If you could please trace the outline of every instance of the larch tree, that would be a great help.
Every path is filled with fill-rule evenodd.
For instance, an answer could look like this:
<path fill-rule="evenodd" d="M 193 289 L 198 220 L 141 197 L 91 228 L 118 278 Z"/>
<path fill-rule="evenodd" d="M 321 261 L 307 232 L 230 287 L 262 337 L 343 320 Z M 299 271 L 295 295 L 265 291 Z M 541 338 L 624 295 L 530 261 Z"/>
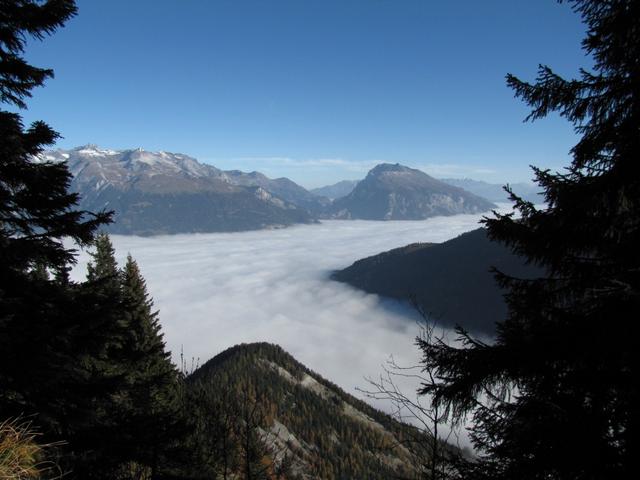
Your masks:
<path fill-rule="evenodd" d="M 438 383 L 424 387 L 422 393 L 433 395 L 433 401 L 457 420 L 473 415 L 472 437 L 480 458 L 458 464 L 458 476 L 467 479 L 625 479 L 637 475 L 638 434 L 640 407 L 638 325 L 640 306 L 640 63 L 640 2 L 633 0 L 573 0 L 568 2 L 584 21 L 588 30 L 582 48 L 595 59 L 592 71 L 582 70 L 578 79 L 565 80 L 543 65 L 534 84 L 509 75 L 506 82 L 532 109 L 528 119 L 537 120 L 555 111 L 572 123 L 581 138 L 572 150 L 572 162 L 563 174 L 534 168 L 538 184 L 544 189 L 547 205 L 540 209 L 512 194 L 518 214 L 497 215 L 485 220 L 491 239 L 504 243 L 548 272 L 541 279 L 523 280 L 496 273 L 497 279 L 507 290 L 508 316 L 499 323 L 495 343 L 483 343 L 460 330 L 462 346 L 449 346 L 439 342 L 421 342 L 425 367 L 437 369 Z"/>

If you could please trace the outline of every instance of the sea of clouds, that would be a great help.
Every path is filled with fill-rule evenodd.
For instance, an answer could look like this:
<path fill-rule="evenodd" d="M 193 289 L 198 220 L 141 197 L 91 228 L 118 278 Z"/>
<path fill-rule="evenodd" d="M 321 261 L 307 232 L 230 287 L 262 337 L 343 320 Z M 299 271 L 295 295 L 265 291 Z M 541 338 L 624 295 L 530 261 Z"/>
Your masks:
<path fill-rule="evenodd" d="M 329 279 L 330 272 L 348 266 L 358 259 L 415 242 L 441 242 L 478 227 L 481 215 L 459 215 L 418 221 L 325 221 L 320 224 L 295 226 L 286 229 L 214 234 L 186 234 L 145 238 L 130 236 L 112 236 L 120 265 L 129 253 L 137 260 L 159 312 L 166 342 L 177 364 L 182 349 L 186 358 L 200 358 L 200 364 L 234 344 L 262 341 L 278 344 L 307 366 L 356 396 L 364 397 L 356 388 L 368 388 L 364 377 L 376 377 L 383 371 L 381 366 L 391 355 L 402 365 L 417 364 L 420 355 L 413 342 L 418 331 L 418 315 L 407 305 L 366 293 Z M 79 262 L 72 275 L 77 280 L 85 278 L 88 252 L 80 252 Z M 415 391 L 414 382 L 404 386 Z"/>

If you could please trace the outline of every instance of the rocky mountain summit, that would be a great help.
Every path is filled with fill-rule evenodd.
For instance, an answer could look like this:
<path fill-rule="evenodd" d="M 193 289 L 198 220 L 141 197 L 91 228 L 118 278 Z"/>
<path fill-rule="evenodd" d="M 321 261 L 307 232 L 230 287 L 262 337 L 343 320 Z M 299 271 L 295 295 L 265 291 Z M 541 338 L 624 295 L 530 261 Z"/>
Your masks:
<path fill-rule="evenodd" d="M 174 233 L 238 231 L 287 226 L 298 223 L 310 223 L 316 220 L 310 210 L 291 201 L 299 197 L 315 199 L 309 205 L 320 205 L 322 201 L 288 179 L 271 180 L 258 173 L 225 172 L 186 155 L 166 152 L 149 152 L 142 149 L 122 150 L 102 149 L 92 144 L 69 150 L 58 150 L 45 153 L 41 159 L 51 161 L 66 161 L 73 176 L 72 189 L 81 195 L 81 208 L 91 211 L 104 210 L 115 210 L 115 221 L 108 229 L 113 233 L 147 235 Z"/>
<path fill-rule="evenodd" d="M 378 220 L 418 220 L 440 215 L 448 215 L 484 212 L 496 207 L 485 199 L 472 194 L 460 188 L 449 185 L 434 178 L 419 170 L 396 164 L 380 164 L 370 170 L 366 178 L 357 184 L 351 193 L 334 201 L 332 205 L 332 216 L 336 218 Z"/>

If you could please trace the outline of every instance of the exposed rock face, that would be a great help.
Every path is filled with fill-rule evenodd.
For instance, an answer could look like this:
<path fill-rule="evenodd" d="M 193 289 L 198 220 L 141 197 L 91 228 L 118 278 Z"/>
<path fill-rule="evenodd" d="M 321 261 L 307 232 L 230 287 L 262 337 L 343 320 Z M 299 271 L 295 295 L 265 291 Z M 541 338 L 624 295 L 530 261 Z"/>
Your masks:
<path fill-rule="evenodd" d="M 319 214 L 330 203 L 329 199 L 324 197 L 315 195 L 286 177 L 271 179 L 259 172 L 253 172 L 247 173 L 236 170 L 226 171 L 223 173 L 231 184 L 245 186 L 257 186 L 261 187 L 284 200 L 308 211 L 313 214 Z"/>
<path fill-rule="evenodd" d="M 380 164 L 370 171 L 365 179 L 359 182 L 350 194 L 335 201 L 332 206 L 331 215 L 336 218 L 378 220 L 418 220 L 440 215 L 451 215 L 465 213 L 475 213 L 487 211 L 495 207 L 491 202 L 456 187 L 444 183 L 418 170 L 396 164 Z"/>
<path fill-rule="evenodd" d="M 238 175 L 226 173 L 210 165 L 200 163 L 187 155 L 164 152 L 148 152 L 141 149 L 114 151 L 89 145 L 66 151 L 60 150 L 45 153 L 43 160 L 66 161 L 74 177 L 71 188 L 81 195 L 81 208 L 91 211 L 106 209 L 115 211 L 115 223 L 108 227 L 112 233 L 146 235 L 178 233 L 238 231 L 279 227 L 299 223 L 314 222 L 314 216 L 306 209 L 295 204 L 280 196 L 268 187 L 272 182 L 283 183 L 265 178 L 263 182 L 238 181 Z"/>

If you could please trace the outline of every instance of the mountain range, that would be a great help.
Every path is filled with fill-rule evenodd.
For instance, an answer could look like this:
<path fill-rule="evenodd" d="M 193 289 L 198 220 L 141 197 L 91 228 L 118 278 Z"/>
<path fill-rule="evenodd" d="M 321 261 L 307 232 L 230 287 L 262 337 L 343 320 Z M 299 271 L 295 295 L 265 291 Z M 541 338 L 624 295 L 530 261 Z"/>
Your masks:
<path fill-rule="evenodd" d="M 257 440 L 261 445 L 252 447 L 258 451 L 256 457 L 268 458 L 267 464 L 278 470 L 285 466 L 287 470 L 282 478 L 297 478 L 310 480 L 420 478 L 421 461 L 425 463 L 427 436 L 421 437 L 417 429 L 407 424 L 401 423 L 352 396 L 303 365 L 278 346 L 264 343 L 238 345 L 223 352 L 207 362 L 188 377 L 190 386 L 211 410 L 208 414 L 222 423 L 222 430 L 230 433 L 231 441 L 216 455 L 232 467 L 236 454 L 247 457 L 246 446 Z M 455 447 L 443 444 L 444 451 L 458 451 Z M 252 428 L 255 432 L 255 438 L 249 438 Z M 415 444 L 415 438 L 421 438 L 422 444 Z M 227 478 L 236 478 L 232 470 Z M 220 425 L 213 430 L 220 432 Z"/>
<path fill-rule="evenodd" d="M 368 292 L 403 300 L 413 300 L 433 320 L 441 325 L 450 327 L 459 325 L 469 331 L 491 335 L 495 334 L 495 322 L 504 320 L 507 312 L 506 304 L 503 296 L 504 292 L 496 283 L 490 268 L 494 267 L 502 272 L 520 278 L 534 278 L 542 273 L 538 267 L 527 264 L 523 258 L 512 253 L 508 247 L 488 239 L 485 229 L 480 228 L 440 244 L 426 243 L 412 244 L 357 261 L 347 268 L 333 273 L 332 278 L 344 282 Z"/>
<path fill-rule="evenodd" d="M 324 202 L 287 179 L 272 180 L 256 172 L 245 174 L 236 171 L 226 172 L 185 155 L 165 152 L 148 152 L 141 149 L 117 151 L 97 148 L 93 144 L 70 150 L 58 150 L 45 153 L 44 160 L 66 161 L 73 176 L 71 189 L 80 194 L 80 208 L 91 211 L 106 209 L 115 211 L 115 221 L 108 229 L 113 233 L 144 235 L 203 232 L 234 231 L 274 228 L 300 223 L 313 223 L 317 218 L 305 206 L 312 209 Z"/>
<path fill-rule="evenodd" d="M 441 178 L 440 181 L 453 186 L 460 188 L 492 202 L 501 203 L 510 201 L 503 184 L 490 183 L 466 178 L 462 179 L 452 178 Z M 346 196 L 351 193 L 359 182 L 359 180 L 344 180 L 331 185 L 311 189 L 310 192 L 316 195 L 326 197 L 333 200 Z M 521 182 L 510 184 L 510 186 L 516 194 L 525 200 L 539 204 L 544 202 L 544 198 L 540 191 L 540 187 L 534 184 Z"/>
<path fill-rule="evenodd" d="M 250 187 L 260 187 L 283 200 L 306 210 L 315 215 L 321 215 L 329 204 L 331 203 L 329 199 L 320 195 L 315 195 L 286 177 L 271 179 L 261 173 L 257 172 L 244 173 L 238 170 L 224 171 L 227 181 L 235 185 Z"/>
<path fill-rule="evenodd" d="M 164 152 L 151 152 L 140 149 L 118 150 L 101 149 L 93 144 L 73 149 L 49 151 L 41 156 L 41 160 L 66 162 L 73 176 L 71 189 L 80 194 L 80 208 L 89 211 L 111 210 L 115 212 L 114 223 L 107 228 L 111 233 L 145 235 L 184 233 L 239 231 L 283 227 L 295 224 L 313 223 L 321 219 L 420 220 L 434 216 L 484 212 L 496 207 L 491 202 L 465 190 L 438 180 L 420 171 L 397 164 L 381 164 L 372 169 L 364 179 L 358 182 L 347 181 L 311 192 L 287 178 L 272 179 L 259 172 L 224 171 L 183 154 Z"/>

